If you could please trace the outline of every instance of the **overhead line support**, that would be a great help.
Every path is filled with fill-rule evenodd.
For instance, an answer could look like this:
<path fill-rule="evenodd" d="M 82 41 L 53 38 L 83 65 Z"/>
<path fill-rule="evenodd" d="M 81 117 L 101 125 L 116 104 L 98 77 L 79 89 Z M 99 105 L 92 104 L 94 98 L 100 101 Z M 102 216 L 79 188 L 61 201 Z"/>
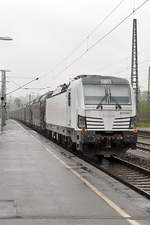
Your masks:
<path fill-rule="evenodd" d="M 137 20 L 135 19 L 133 19 L 133 26 L 132 43 L 132 54 L 131 71 L 131 84 L 134 90 L 136 98 L 136 106 L 137 118 L 138 120 L 139 106 L 139 93 L 138 76 L 138 53 L 137 36 Z"/>
<path fill-rule="evenodd" d="M 148 90 L 147 97 L 147 101 L 150 101 L 150 68 L 149 66 L 148 79 Z"/>

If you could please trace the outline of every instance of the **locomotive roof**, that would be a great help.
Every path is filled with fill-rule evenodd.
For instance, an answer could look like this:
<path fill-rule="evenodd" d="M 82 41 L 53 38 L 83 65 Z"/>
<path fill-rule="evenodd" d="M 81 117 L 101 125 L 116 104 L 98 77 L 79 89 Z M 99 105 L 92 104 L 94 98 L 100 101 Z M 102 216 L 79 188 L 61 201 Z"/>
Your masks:
<path fill-rule="evenodd" d="M 99 84 L 97 83 L 102 84 L 129 84 L 129 81 L 127 79 L 121 78 L 110 76 L 94 75 L 80 75 L 74 78 L 76 80 L 78 79 L 82 79 L 83 83 L 86 84 Z"/>
<path fill-rule="evenodd" d="M 83 84 L 129 84 L 128 80 L 123 78 L 121 78 L 110 76 L 94 75 L 80 75 L 76 76 L 73 80 L 83 79 L 82 80 Z M 45 97 L 46 95 L 46 98 L 50 98 L 61 93 L 65 92 L 68 88 L 70 85 L 70 83 L 68 84 L 65 83 L 60 85 L 53 91 L 51 91 L 41 96 L 38 99 L 38 101 L 42 99 L 43 96 Z"/>
<path fill-rule="evenodd" d="M 49 91 L 43 94 L 44 95 L 39 96 L 33 100 L 31 104 L 37 103 L 44 100 L 46 98 L 47 98 L 52 95 L 53 91 Z"/>

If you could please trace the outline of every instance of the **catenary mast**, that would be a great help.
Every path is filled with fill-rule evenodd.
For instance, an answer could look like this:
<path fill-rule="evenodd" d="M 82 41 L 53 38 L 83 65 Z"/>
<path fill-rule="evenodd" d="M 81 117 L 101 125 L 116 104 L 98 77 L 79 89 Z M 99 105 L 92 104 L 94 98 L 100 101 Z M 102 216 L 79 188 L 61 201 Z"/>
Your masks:
<path fill-rule="evenodd" d="M 150 101 L 150 68 L 149 66 L 148 79 L 148 90 L 147 97 L 147 101 Z"/>
<path fill-rule="evenodd" d="M 134 90 L 136 97 L 136 105 L 137 117 L 138 119 L 139 99 L 139 94 L 138 77 L 138 56 L 137 39 L 137 20 L 135 19 L 133 19 L 133 26 L 132 43 L 132 55 L 131 72 L 131 84 Z"/>

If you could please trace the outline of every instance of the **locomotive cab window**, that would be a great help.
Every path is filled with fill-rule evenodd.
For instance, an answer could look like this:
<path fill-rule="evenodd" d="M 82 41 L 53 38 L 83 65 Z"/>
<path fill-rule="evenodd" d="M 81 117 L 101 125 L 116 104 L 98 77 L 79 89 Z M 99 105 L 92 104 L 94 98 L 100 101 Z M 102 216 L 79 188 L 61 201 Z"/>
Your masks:
<path fill-rule="evenodd" d="M 114 103 L 124 104 L 122 105 L 126 104 L 129 105 L 127 104 L 131 104 L 130 92 L 129 85 L 110 85 L 109 89 L 110 91 L 110 104 L 116 104 Z"/>
<path fill-rule="evenodd" d="M 84 89 L 84 93 L 85 105 L 96 105 L 101 104 L 105 105 L 107 104 L 114 105 L 116 104 L 127 105 L 131 104 L 131 97 L 130 88 L 128 84 L 107 84 L 105 85 L 101 84 L 85 84 L 83 85 Z"/>
<path fill-rule="evenodd" d="M 84 85 L 84 91 L 85 105 L 96 105 L 101 101 L 103 101 L 103 104 L 106 104 L 106 99 L 104 98 L 105 94 L 105 87 L 106 86 L 102 85 L 97 84 L 99 85 L 93 84 L 86 84 L 88 85 Z"/>

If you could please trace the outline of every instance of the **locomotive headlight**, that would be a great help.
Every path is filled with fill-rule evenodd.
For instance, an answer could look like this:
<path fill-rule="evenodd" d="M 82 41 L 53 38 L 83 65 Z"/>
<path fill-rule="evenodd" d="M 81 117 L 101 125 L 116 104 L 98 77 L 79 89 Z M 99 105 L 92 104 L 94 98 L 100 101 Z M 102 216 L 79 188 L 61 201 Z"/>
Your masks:
<path fill-rule="evenodd" d="M 86 118 L 83 116 L 78 115 L 78 126 L 79 128 L 86 127 Z"/>
<path fill-rule="evenodd" d="M 130 126 L 129 127 L 130 129 L 135 127 L 136 125 L 136 117 L 131 117 L 130 120 Z"/>

